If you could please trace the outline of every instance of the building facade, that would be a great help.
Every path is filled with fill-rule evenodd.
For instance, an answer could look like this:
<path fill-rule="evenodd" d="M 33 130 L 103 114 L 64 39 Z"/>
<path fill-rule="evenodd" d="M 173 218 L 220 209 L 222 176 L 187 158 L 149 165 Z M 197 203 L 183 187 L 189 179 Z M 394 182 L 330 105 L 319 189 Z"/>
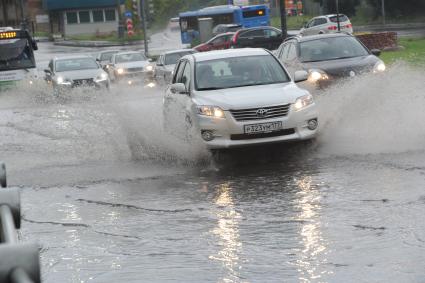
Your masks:
<path fill-rule="evenodd" d="M 117 31 L 118 29 L 119 17 L 117 0 L 43 0 L 43 6 L 49 16 L 52 34 L 60 34 L 65 37 L 76 35 L 94 35 L 109 34 Z"/>

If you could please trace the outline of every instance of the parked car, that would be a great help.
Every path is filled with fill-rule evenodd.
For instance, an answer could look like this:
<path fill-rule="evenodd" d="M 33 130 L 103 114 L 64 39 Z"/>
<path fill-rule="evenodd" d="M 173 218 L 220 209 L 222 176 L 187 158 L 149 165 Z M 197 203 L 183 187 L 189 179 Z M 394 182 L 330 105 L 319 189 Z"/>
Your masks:
<path fill-rule="evenodd" d="M 152 76 L 153 67 L 150 63 L 150 61 L 142 52 L 134 51 L 129 51 L 125 52 L 120 52 L 113 55 L 111 61 L 108 65 L 108 71 L 110 75 L 112 81 L 117 82 L 123 81 L 130 85 L 139 82 L 143 82 Z"/>
<path fill-rule="evenodd" d="M 196 51 L 192 49 L 182 49 L 178 50 L 168 51 L 160 55 L 154 67 L 153 73 L 153 77 L 157 80 L 161 80 L 165 83 L 169 83 L 171 79 L 173 71 L 178 60 L 182 57 L 189 54 L 195 53 Z"/>
<path fill-rule="evenodd" d="M 96 61 L 98 61 L 101 65 L 102 67 L 106 67 L 109 62 L 110 64 L 113 54 L 115 54 L 119 52 L 119 50 L 105 50 L 100 52 L 96 55 Z"/>
<path fill-rule="evenodd" d="M 220 34 L 230 32 L 235 32 L 242 28 L 242 25 L 238 24 L 218 24 L 213 28 L 212 32 L 214 36 Z"/>
<path fill-rule="evenodd" d="M 247 47 L 264 48 L 270 50 L 277 49 L 282 42 L 282 34 L 281 30 L 276 28 L 267 26 L 258 27 L 242 29 L 236 32 L 232 39 L 231 48 L 242 48 Z"/>
<path fill-rule="evenodd" d="M 186 133 L 191 133 L 199 134 L 209 149 L 231 148 L 244 146 L 311 139 L 316 135 L 318 122 L 318 115 L 313 97 L 309 92 L 298 87 L 295 83 L 307 79 L 307 72 L 303 71 L 297 72 L 293 81 L 282 64 L 269 51 L 262 49 L 245 48 L 196 53 L 184 57 L 178 62 L 171 86 L 167 89 L 163 102 L 163 125 L 167 131 L 175 130 L 175 124 L 185 124 Z M 188 134 L 186 138 L 190 139 L 192 135 Z"/>
<path fill-rule="evenodd" d="M 234 32 L 226 32 L 228 33 L 223 33 L 216 36 L 212 38 L 206 42 L 198 45 L 194 47 L 194 49 L 200 52 L 215 50 L 225 49 L 229 49 L 231 45 L 231 41 L 232 39 L 235 34 Z"/>
<path fill-rule="evenodd" d="M 353 28 L 351 23 L 348 17 L 343 14 L 339 14 L 340 30 L 338 30 L 338 17 L 335 13 L 330 15 L 326 15 L 315 17 L 309 21 L 301 28 L 300 33 L 303 36 L 319 34 L 334 33 L 341 31 L 344 32 L 353 33 Z"/>
<path fill-rule="evenodd" d="M 385 63 L 376 56 L 380 56 L 380 50 L 368 50 L 354 35 L 343 33 L 336 33 L 334 34 L 325 34 L 306 37 L 297 36 L 286 40 L 277 50 L 276 55 L 292 74 L 299 70 L 305 70 L 309 72 L 309 82 L 322 87 L 337 79 L 347 77 L 352 77 L 367 72 L 372 72 L 376 73 L 385 71 Z"/>
<path fill-rule="evenodd" d="M 70 56 L 58 57 L 51 60 L 48 65 L 48 68 L 44 70 L 45 74 L 45 79 L 53 88 L 54 94 L 57 94 L 75 87 L 83 87 L 104 88 L 108 89 L 110 82 L 108 74 L 104 71 L 92 56 L 77 55 L 79 56 Z"/>

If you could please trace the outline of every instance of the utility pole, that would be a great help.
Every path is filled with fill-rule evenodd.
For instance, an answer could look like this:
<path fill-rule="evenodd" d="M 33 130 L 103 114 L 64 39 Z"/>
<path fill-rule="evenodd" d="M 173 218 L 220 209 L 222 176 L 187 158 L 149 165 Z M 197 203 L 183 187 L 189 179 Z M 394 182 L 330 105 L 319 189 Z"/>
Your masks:
<path fill-rule="evenodd" d="M 381 0 L 382 18 L 383 16 L 383 25 L 387 24 L 386 23 L 385 12 L 385 0 Z"/>
<path fill-rule="evenodd" d="M 24 0 L 20 0 L 20 4 L 21 16 L 22 17 L 21 20 L 21 28 L 23 29 L 27 29 L 27 20 L 25 15 Z M 6 3 L 8 2 L 4 0 L 3 5 Z"/>
<path fill-rule="evenodd" d="M 338 32 L 342 31 L 341 30 L 340 28 L 340 24 L 339 9 L 339 0 L 336 0 L 336 6 L 337 20 L 337 24 Z"/>
<path fill-rule="evenodd" d="M 145 8 L 145 0 L 140 0 L 140 6 L 142 18 L 143 31 L 144 39 L 144 47 L 145 55 L 148 56 L 148 49 L 147 32 L 146 26 L 147 24 Z"/>
<path fill-rule="evenodd" d="M 117 32 L 118 34 L 118 38 L 120 38 L 120 39 L 124 37 L 124 27 L 121 12 L 121 2 L 120 0 L 116 0 L 117 9 L 118 19 L 118 28 Z"/>
<path fill-rule="evenodd" d="M 287 30 L 286 13 L 286 5 L 285 1 L 287 0 L 280 0 L 280 14 L 281 22 L 282 38 L 284 41 L 287 37 Z"/>

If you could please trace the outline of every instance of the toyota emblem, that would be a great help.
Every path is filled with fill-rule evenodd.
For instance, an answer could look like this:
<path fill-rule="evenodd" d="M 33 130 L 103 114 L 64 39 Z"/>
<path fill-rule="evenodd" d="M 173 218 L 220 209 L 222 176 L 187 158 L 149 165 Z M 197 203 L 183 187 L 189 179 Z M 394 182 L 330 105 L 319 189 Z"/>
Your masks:
<path fill-rule="evenodd" d="M 353 77 L 357 74 L 353 71 L 350 71 L 349 73 L 350 77 Z"/>
<path fill-rule="evenodd" d="M 256 115 L 259 117 L 265 117 L 267 114 L 268 110 L 266 109 L 260 108 L 262 109 L 258 109 L 256 112 Z"/>

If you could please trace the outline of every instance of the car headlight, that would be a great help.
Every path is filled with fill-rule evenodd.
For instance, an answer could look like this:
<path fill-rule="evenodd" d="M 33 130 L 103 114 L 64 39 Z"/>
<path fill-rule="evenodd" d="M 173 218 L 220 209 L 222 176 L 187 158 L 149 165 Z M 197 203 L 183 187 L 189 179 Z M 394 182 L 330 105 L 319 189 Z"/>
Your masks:
<path fill-rule="evenodd" d="M 294 102 L 294 107 L 296 111 L 297 111 L 301 110 L 310 105 L 314 103 L 314 100 L 312 95 L 311 94 L 307 94 L 307 95 L 302 96 L 296 99 L 295 104 Z"/>
<path fill-rule="evenodd" d="M 311 70 L 309 70 L 309 72 L 308 81 L 314 83 L 320 80 L 325 80 L 329 79 L 328 75 L 325 72 L 321 70 L 315 69 Z"/>
<path fill-rule="evenodd" d="M 373 71 L 374 73 L 378 73 L 383 72 L 386 70 L 386 66 L 384 62 L 381 60 L 379 60 L 374 66 Z"/>
<path fill-rule="evenodd" d="M 57 84 L 62 85 L 70 85 L 72 84 L 71 81 L 68 80 L 63 78 L 62 76 L 58 76 L 56 80 Z"/>
<path fill-rule="evenodd" d="M 220 107 L 212 106 L 198 106 L 198 114 L 202 115 L 207 116 L 218 118 L 224 118 L 225 116 L 224 112 Z"/>
<path fill-rule="evenodd" d="M 148 71 L 152 71 L 153 70 L 153 66 L 149 65 L 147 66 L 146 67 L 147 72 Z"/>
<path fill-rule="evenodd" d="M 119 68 L 118 70 L 117 68 L 117 73 L 119 74 L 123 74 L 124 73 L 124 69 L 123 68 Z"/>

